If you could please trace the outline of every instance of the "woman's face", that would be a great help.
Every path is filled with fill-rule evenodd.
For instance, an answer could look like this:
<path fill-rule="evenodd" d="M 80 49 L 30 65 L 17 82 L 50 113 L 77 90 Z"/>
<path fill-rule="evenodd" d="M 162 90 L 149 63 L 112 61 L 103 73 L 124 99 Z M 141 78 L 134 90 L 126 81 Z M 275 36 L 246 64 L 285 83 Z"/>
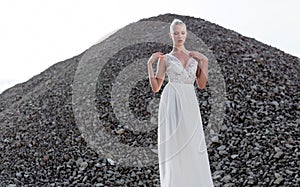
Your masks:
<path fill-rule="evenodd" d="M 170 34 L 171 39 L 172 37 L 173 43 L 176 45 L 174 46 L 178 46 L 183 45 L 186 39 L 186 29 L 185 25 L 181 24 L 177 24 L 179 25 L 174 25 L 173 28 L 173 32 L 171 33 Z"/>

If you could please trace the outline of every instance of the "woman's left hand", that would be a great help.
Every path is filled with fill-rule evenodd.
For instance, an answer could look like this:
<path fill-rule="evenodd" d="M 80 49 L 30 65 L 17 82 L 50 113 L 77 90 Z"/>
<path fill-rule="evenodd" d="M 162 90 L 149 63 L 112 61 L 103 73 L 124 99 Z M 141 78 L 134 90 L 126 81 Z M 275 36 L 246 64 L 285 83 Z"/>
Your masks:
<path fill-rule="evenodd" d="M 189 56 L 196 59 L 197 61 L 199 59 L 200 55 L 200 53 L 196 51 L 191 51 L 189 54 Z"/>

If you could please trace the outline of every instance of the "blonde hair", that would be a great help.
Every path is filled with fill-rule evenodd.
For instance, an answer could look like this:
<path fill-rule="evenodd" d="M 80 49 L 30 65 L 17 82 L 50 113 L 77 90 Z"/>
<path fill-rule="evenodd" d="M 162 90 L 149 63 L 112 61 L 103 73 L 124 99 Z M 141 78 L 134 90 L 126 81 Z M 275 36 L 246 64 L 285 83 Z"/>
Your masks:
<path fill-rule="evenodd" d="M 174 26 L 177 25 L 182 25 L 186 26 L 184 22 L 179 19 L 174 19 L 171 24 L 170 27 L 170 33 L 173 33 L 174 30 L 173 29 Z"/>

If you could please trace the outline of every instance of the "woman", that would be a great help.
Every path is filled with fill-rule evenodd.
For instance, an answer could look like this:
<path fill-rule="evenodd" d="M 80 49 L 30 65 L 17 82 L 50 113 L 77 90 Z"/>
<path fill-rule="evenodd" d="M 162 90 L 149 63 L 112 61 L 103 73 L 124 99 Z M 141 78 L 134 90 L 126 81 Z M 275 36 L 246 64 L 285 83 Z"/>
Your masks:
<path fill-rule="evenodd" d="M 208 187 L 213 185 L 203 129 L 201 116 L 197 98 L 195 92 L 194 83 L 196 79 L 198 89 L 205 89 L 206 83 L 208 79 L 208 59 L 202 54 L 196 51 L 188 51 L 184 45 L 187 35 L 186 26 L 180 19 L 174 19 L 170 26 L 170 31 L 169 35 L 173 42 L 173 48 L 171 52 L 165 55 L 160 52 L 153 53 L 148 61 L 148 69 L 150 84 L 153 91 L 158 92 L 162 85 L 166 73 L 169 79 L 168 83 L 164 88 L 160 100 L 158 118 L 158 150 L 160 177 L 160 182 L 162 187 Z M 153 65 L 158 60 L 156 73 L 154 76 Z"/>

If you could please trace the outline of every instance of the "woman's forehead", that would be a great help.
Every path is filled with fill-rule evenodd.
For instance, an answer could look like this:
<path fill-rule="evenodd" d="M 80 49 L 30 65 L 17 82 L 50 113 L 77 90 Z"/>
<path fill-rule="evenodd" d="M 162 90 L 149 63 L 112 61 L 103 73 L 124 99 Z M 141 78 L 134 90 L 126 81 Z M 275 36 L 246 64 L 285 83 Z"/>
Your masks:
<path fill-rule="evenodd" d="M 183 24 L 177 24 L 179 25 L 174 25 L 173 27 L 173 31 L 185 31 L 186 29 L 185 25 Z"/>

